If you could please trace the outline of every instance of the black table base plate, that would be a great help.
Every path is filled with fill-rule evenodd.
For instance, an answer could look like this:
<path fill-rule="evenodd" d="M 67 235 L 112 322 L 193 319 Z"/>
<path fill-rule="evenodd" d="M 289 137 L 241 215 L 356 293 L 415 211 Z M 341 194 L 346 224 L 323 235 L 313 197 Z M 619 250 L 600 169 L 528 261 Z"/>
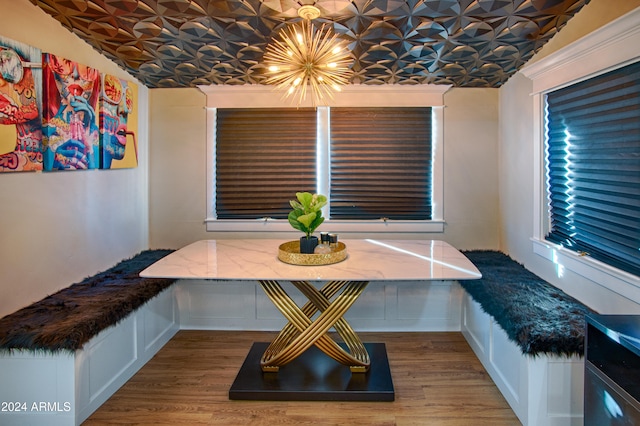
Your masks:
<path fill-rule="evenodd" d="M 348 367 L 337 362 L 313 346 L 297 358 L 284 366 L 276 373 L 263 373 L 260 367 L 260 360 L 269 343 L 255 342 L 252 347 L 229 391 L 229 398 L 233 400 L 269 400 L 292 401 L 393 401 L 395 396 L 386 350 L 385 343 L 364 343 L 371 359 L 371 367 L 367 373 L 352 373 Z"/>

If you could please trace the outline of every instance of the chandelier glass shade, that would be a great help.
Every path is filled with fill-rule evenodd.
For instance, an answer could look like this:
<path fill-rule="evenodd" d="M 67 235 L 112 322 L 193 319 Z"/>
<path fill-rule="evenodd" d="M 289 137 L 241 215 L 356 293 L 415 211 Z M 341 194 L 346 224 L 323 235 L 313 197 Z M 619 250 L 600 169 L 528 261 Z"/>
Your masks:
<path fill-rule="evenodd" d="M 346 41 L 339 39 L 337 35 L 323 25 L 318 30 L 310 20 L 320 15 L 318 9 L 312 6 L 304 6 L 299 9 L 299 14 L 303 19 L 300 26 L 293 25 L 281 30 L 279 40 L 275 39 L 267 46 L 264 58 L 265 63 L 268 68 L 267 84 L 271 84 L 284 91 L 284 98 L 292 97 L 299 104 L 306 100 L 308 90 L 312 93 L 314 105 L 326 103 L 341 86 L 348 84 L 351 74 L 352 59 Z"/>

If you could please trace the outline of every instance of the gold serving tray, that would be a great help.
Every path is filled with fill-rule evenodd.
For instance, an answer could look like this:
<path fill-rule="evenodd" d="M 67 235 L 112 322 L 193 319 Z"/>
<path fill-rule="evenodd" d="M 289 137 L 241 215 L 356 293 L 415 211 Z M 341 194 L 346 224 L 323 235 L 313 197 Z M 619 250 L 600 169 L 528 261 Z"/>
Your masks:
<path fill-rule="evenodd" d="M 343 261 L 347 256 L 346 245 L 339 241 L 336 249 L 330 253 L 322 254 L 304 254 L 300 253 L 300 245 L 299 241 L 291 241 L 281 244 L 279 247 L 278 259 L 285 263 L 306 266 L 315 266 L 333 264 Z"/>

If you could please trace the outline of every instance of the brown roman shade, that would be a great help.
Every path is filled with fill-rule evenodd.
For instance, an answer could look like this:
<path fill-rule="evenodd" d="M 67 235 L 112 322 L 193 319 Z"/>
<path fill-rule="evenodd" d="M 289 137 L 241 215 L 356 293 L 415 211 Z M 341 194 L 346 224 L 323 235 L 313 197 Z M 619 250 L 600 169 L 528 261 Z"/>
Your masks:
<path fill-rule="evenodd" d="M 312 108 L 280 108 L 234 109 L 217 109 L 215 168 L 216 166 L 216 210 L 218 219 L 254 219 L 266 217 L 277 218 L 286 218 L 291 209 L 288 201 L 295 198 L 295 193 L 299 191 L 315 192 L 316 184 L 316 111 Z"/>
<path fill-rule="evenodd" d="M 330 215 L 331 219 L 378 219 L 383 218 L 403 220 L 430 220 L 432 215 L 431 202 L 432 138 L 431 107 L 413 108 L 332 108 L 330 130 L 331 148 Z"/>

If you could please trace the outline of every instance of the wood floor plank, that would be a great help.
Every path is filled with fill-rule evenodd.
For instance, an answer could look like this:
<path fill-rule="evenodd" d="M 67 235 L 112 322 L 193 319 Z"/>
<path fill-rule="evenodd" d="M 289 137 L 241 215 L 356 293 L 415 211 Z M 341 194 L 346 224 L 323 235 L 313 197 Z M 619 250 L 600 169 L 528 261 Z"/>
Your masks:
<path fill-rule="evenodd" d="M 255 341 L 267 342 L 274 338 L 275 333 L 182 330 L 148 363 L 89 418 L 82 424 L 87 426 L 106 425 L 251 425 L 321 425 L 470 426 L 516 426 L 521 424 L 460 333 L 360 333 L 364 342 L 385 342 L 396 394 L 394 402 L 290 401 L 233 401 L 228 399 L 228 392 L 243 361 Z"/>

